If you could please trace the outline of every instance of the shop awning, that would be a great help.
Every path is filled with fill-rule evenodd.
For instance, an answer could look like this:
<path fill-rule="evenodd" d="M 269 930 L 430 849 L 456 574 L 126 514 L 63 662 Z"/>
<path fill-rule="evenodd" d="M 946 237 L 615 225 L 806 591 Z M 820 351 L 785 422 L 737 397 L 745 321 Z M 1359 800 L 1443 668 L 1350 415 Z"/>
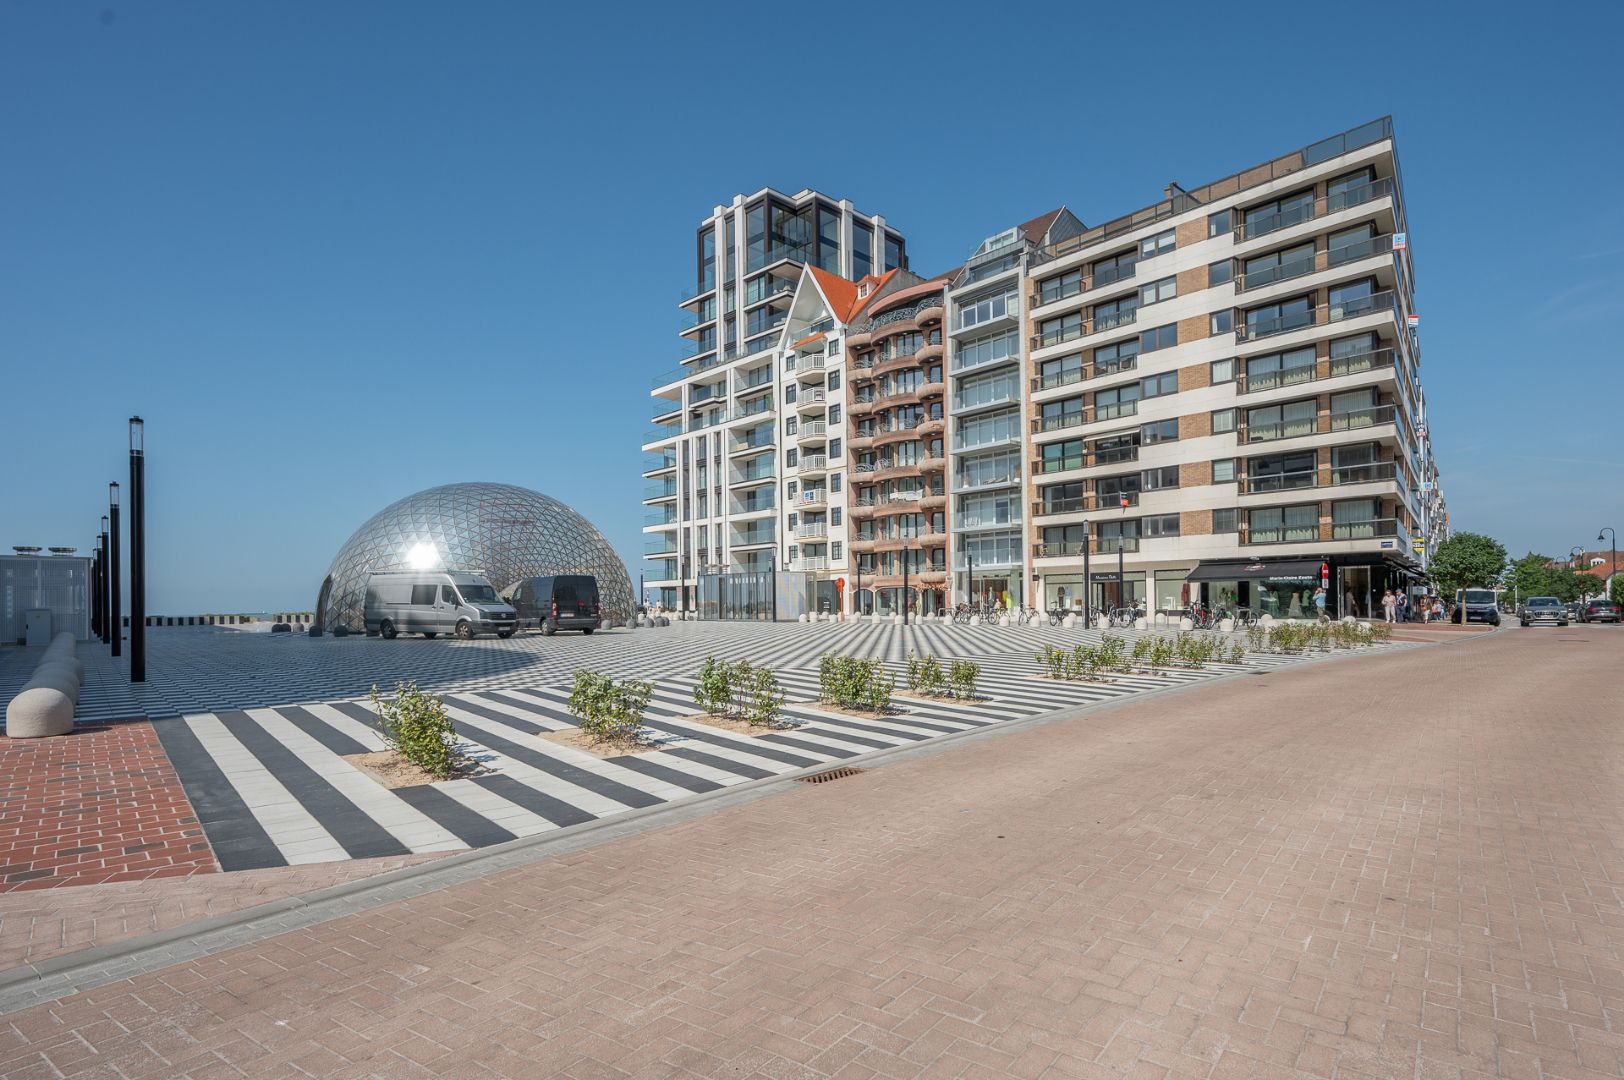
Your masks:
<path fill-rule="evenodd" d="M 1291 559 L 1287 560 L 1239 560 L 1203 561 L 1189 574 L 1186 581 L 1193 582 L 1242 580 L 1267 582 L 1319 584 L 1323 559 Z"/>

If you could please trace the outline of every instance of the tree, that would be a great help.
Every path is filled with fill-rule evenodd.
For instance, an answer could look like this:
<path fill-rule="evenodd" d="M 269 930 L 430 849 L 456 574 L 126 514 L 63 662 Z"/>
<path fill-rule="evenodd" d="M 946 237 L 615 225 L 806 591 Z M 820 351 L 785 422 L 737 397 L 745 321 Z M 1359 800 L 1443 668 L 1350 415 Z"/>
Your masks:
<path fill-rule="evenodd" d="M 1573 599 L 1603 596 L 1605 591 L 1605 582 L 1597 574 L 1570 570 L 1566 572 L 1573 578 L 1574 594 Z"/>
<path fill-rule="evenodd" d="M 1479 534 L 1464 532 L 1453 535 L 1439 546 L 1428 566 L 1428 572 L 1441 595 L 1450 595 L 1463 588 L 1483 588 L 1492 586 L 1505 568 L 1507 554 L 1503 545 L 1489 537 Z"/>
<path fill-rule="evenodd" d="M 1614 602 L 1624 606 L 1624 574 L 1619 574 L 1615 572 L 1612 579 L 1611 592 L 1611 598 Z"/>
<path fill-rule="evenodd" d="M 1503 587 L 1508 591 L 1514 591 L 1517 600 L 1524 601 L 1530 597 L 1555 595 L 1554 571 L 1550 565 L 1552 561 L 1548 556 L 1530 552 L 1522 558 L 1512 561 L 1502 575 Z"/>

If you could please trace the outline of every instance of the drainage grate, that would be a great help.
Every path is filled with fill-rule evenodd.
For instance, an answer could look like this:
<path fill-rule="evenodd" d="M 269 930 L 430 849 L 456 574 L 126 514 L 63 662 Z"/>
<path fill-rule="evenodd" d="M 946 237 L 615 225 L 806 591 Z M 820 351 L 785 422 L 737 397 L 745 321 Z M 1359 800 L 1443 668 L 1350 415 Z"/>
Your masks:
<path fill-rule="evenodd" d="M 842 767 L 826 771 L 796 778 L 800 782 L 815 784 L 820 784 L 859 774 L 865 771 L 861 768 L 853 767 Z"/>

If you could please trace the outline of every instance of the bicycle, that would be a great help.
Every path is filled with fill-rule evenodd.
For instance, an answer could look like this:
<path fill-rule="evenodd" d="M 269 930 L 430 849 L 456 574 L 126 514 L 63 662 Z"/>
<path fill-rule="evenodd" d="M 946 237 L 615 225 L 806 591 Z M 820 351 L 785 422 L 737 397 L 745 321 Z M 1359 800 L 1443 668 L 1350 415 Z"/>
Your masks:
<path fill-rule="evenodd" d="M 1112 610 L 1109 621 L 1112 628 L 1129 629 L 1134 627 L 1136 620 L 1142 613 L 1138 608 L 1121 607 Z"/>

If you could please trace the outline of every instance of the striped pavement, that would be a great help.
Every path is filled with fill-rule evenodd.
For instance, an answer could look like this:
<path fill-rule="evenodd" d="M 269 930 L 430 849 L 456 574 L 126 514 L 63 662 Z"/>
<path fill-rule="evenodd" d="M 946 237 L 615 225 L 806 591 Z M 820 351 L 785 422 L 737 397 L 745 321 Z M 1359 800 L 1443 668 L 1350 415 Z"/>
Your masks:
<path fill-rule="evenodd" d="M 1203 670 L 1124 676 L 1091 685 L 1042 680 L 1033 629 L 961 636 L 954 627 L 923 627 L 911 634 L 892 626 L 827 627 L 773 641 L 751 637 L 729 642 L 645 633 L 626 635 L 626 640 L 684 646 L 658 655 L 661 668 L 694 668 L 723 643 L 728 658 L 775 665 L 789 701 L 783 713 L 790 726 L 751 737 L 695 722 L 691 674 L 658 677 L 644 721 L 658 748 L 648 752 L 604 758 L 538 736 L 573 727 L 566 682 L 460 690 L 441 695 L 457 733 L 483 771 L 479 776 L 389 790 L 345 760 L 343 756 L 385 749 L 377 718 L 364 698 L 193 712 L 153 722 L 225 870 L 480 847 L 599 820 L 641 808 L 669 804 L 755 779 L 859 760 L 868 753 L 1230 672 L 1298 662 L 1284 657 L 1249 657 L 1243 665 L 1215 664 Z M 977 643 L 984 648 L 979 688 L 984 700 L 964 702 L 898 698 L 899 711 L 883 716 L 854 716 L 818 707 L 816 659 L 829 650 L 884 657 L 896 675 L 909 647 L 962 654 Z"/>

